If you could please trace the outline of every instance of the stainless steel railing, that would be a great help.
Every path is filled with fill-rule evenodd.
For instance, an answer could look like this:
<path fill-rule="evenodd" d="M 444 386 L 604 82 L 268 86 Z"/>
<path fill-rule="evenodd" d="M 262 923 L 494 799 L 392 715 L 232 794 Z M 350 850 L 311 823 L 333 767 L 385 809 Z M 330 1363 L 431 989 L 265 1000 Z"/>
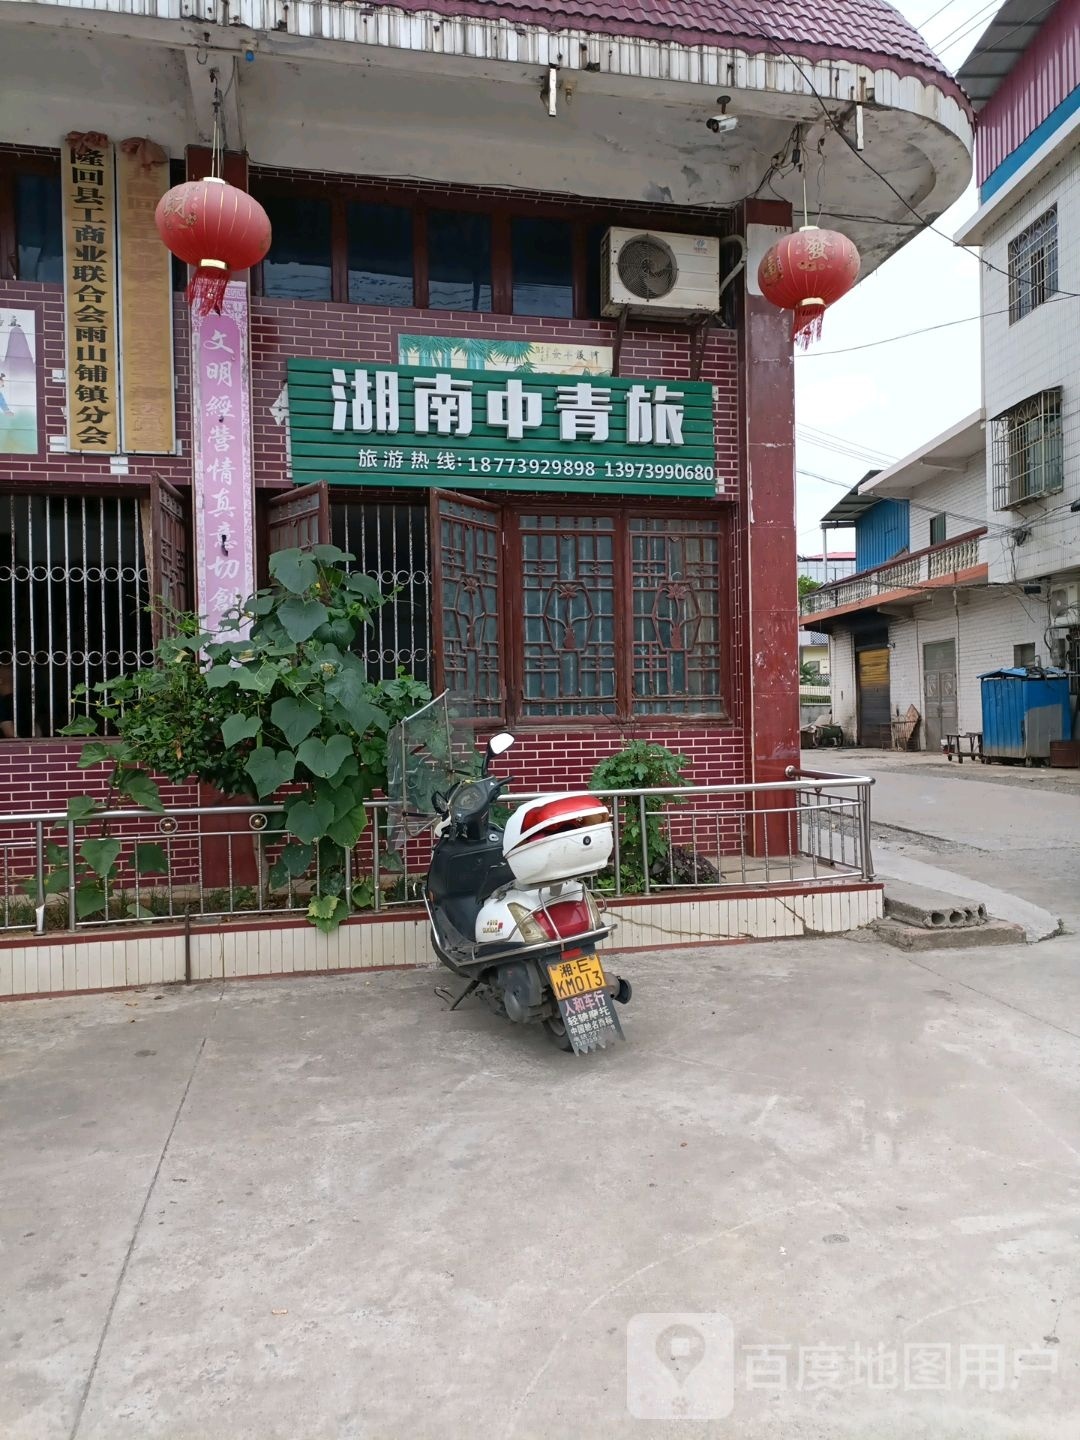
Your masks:
<path fill-rule="evenodd" d="M 91 931 L 110 925 L 304 913 L 313 890 L 311 879 L 275 881 L 270 870 L 288 835 L 280 828 L 281 805 L 178 807 L 159 814 L 137 809 L 117 809 L 72 822 L 63 811 L 0 814 L 0 931 Z M 819 888 L 873 878 L 870 832 L 870 778 L 791 770 L 787 779 L 770 783 L 598 791 L 614 813 L 615 847 L 611 865 L 595 882 L 595 889 L 614 897 L 715 891 L 735 887 L 765 890 L 781 886 Z M 430 837 L 409 841 L 400 852 L 390 849 L 388 801 L 369 801 L 367 831 L 343 859 L 346 893 L 363 886 L 363 908 L 379 911 L 420 905 L 430 849 Z M 87 884 L 83 843 L 104 833 L 120 843 L 115 871 L 98 885 Z M 507 794 L 500 803 L 511 807 L 536 797 L 535 793 Z"/>

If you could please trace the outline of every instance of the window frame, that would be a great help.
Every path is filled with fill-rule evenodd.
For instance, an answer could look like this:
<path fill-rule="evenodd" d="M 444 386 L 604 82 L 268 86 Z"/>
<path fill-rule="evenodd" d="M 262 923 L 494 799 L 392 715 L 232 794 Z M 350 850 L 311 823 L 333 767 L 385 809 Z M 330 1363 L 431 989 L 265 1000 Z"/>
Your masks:
<path fill-rule="evenodd" d="M 499 492 L 460 492 L 460 498 L 494 513 L 500 544 L 500 607 L 497 628 L 502 709 L 475 722 L 479 729 L 499 723 L 526 732 L 595 728 L 596 724 L 693 727 L 729 726 L 734 723 L 733 614 L 730 591 L 723 578 L 731 574 L 734 546 L 731 505 L 705 501 L 687 505 L 674 500 L 649 501 L 646 497 L 628 507 L 613 500 L 595 507 L 539 495 Z M 616 655 L 621 662 L 616 672 L 616 707 L 613 714 L 595 710 L 573 715 L 545 716 L 527 713 L 523 699 L 524 631 L 520 557 L 520 515 L 536 511 L 563 516 L 611 517 L 616 521 L 616 591 L 631 598 L 616 611 Z M 631 519 L 708 522 L 718 543 L 719 586 L 717 596 L 719 708 L 710 711 L 635 713 L 633 709 L 633 631 Z M 436 695 L 445 688 L 442 636 L 441 550 L 437 539 L 439 497 L 459 494 L 435 489 L 402 495 L 401 491 L 366 486 L 360 496 L 353 486 L 330 486 L 318 481 L 315 487 L 325 500 L 320 527 L 310 540 L 329 537 L 329 508 L 341 503 L 415 506 L 421 493 L 428 508 L 430 593 L 429 637 L 431 650 L 429 684 Z M 262 574 L 269 551 L 266 508 L 271 495 L 265 491 L 260 508 L 260 551 Z M 273 494 L 296 493 L 284 489 Z"/>
<path fill-rule="evenodd" d="M 19 281 L 18 264 L 18 234 L 15 197 L 17 175 L 36 174 L 59 179 L 61 173 L 59 153 L 50 154 L 0 148 L 0 280 Z"/>
<path fill-rule="evenodd" d="M 994 511 L 1001 512 L 1063 492 L 1065 473 L 1064 455 L 1063 388 L 1057 385 L 1035 393 L 1014 404 L 992 419 L 992 475 Z M 1053 464 L 1054 474 L 1037 489 L 1030 488 L 1034 468 L 1032 460 L 1037 451 L 1049 457 L 1041 459 L 1039 467 L 1044 476 Z M 1027 439 L 1024 434 L 1026 427 L 1041 425 L 1040 433 Z M 1024 457 L 1025 469 L 1020 473 L 1017 462 Z"/>
<path fill-rule="evenodd" d="M 931 516 L 929 522 L 929 543 L 931 547 L 947 543 L 947 512 L 940 512 Z M 935 529 L 940 529 L 940 533 L 935 539 Z"/>
<path fill-rule="evenodd" d="M 149 601 L 164 599 L 181 610 L 189 609 L 189 599 L 193 594 L 191 488 L 178 487 L 157 477 L 149 483 L 76 485 L 57 484 L 40 488 L 15 479 L 0 481 L 0 507 L 8 500 L 43 500 L 47 505 L 109 500 L 127 501 L 134 506 L 134 530 L 141 548 Z M 178 527 L 182 553 L 176 558 L 172 577 L 167 577 L 162 545 L 167 518 L 162 512 L 162 488 L 171 496 L 174 502 L 172 520 Z M 167 623 L 160 613 L 136 617 L 139 638 L 147 638 L 146 654 L 167 631 Z M 17 743 L 39 745 L 73 742 L 58 729 L 52 733 L 18 737 Z M 179 584 L 179 590 L 167 594 L 161 585 L 164 576 Z M 126 668 L 122 665 L 105 678 L 132 673 L 135 667 Z M 50 661 L 41 667 L 63 669 L 63 661 Z M 78 705 L 72 704 L 70 719 L 80 713 Z M 70 654 L 86 653 L 85 643 L 81 653 L 74 645 Z M 122 578 L 104 583 L 119 585 L 125 583 Z M 45 614 L 51 615 L 51 608 L 46 601 Z"/>
<path fill-rule="evenodd" d="M 1008 241 L 1007 260 L 1010 326 L 1017 323 L 1053 298 L 1058 292 L 1058 215 L 1056 201 Z M 1040 260 L 1042 265 L 1041 295 L 1034 299 L 1034 287 L 1031 280 L 1031 271 Z M 1045 230 L 1036 246 L 1031 243 L 1045 225 Z"/>
<path fill-rule="evenodd" d="M 500 655 L 506 702 L 505 723 L 523 728 L 568 730 L 605 723 L 612 725 L 722 725 L 732 723 L 731 619 L 728 592 L 721 582 L 716 600 L 719 633 L 717 710 L 662 711 L 638 713 L 633 706 L 634 628 L 631 519 L 705 520 L 711 524 L 717 541 L 720 577 L 731 572 L 731 531 L 728 507 L 688 506 L 664 503 L 625 505 L 610 504 L 586 506 L 552 501 L 550 496 L 524 496 L 502 501 L 500 506 L 504 561 L 504 593 L 499 636 Z M 614 585 L 617 602 L 615 613 L 615 705 L 611 713 L 596 709 L 575 714 L 539 715 L 529 712 L 524 697 L 524 605 L 521 558 L 521 515 L 539 511 L 556 515 L 612 518 L 615 523 Z"/>
<path fill-rule="evenodd" d="M 571 319 L 600 319 L 589 307 L 589 234 L 596 226 L 665 231 L 678 234 L 731 233 L 729 212 L 718 212 L 716 216 L 661 215 L 610 204 L 592 204 L 555 197 L 502 196 L 482 191 L 443 190 L 363 177 L 312 177 L 252 166 L 249 179 L 251 192 L 257 199 L 266 196 L 329 198 L 331 205 L 331 300 L 300 303 L 357 304 L 348 299 L 348 253 L 346 212 L 349 201 L 407 207 L 413 212 L 413 310 L 429 310 L 427 215 L 436 210 L 481 212 L 491 216 L 491 265 L 492 307 L 487 316 L 513 315 L 512 218 L 540 218 L 562 220 L 571 225 L 573 302 Z M 261 264 L 251 270 L 253 295 L 264 296 Z M 534 322 L 544 317 L 529 315 Z"/>

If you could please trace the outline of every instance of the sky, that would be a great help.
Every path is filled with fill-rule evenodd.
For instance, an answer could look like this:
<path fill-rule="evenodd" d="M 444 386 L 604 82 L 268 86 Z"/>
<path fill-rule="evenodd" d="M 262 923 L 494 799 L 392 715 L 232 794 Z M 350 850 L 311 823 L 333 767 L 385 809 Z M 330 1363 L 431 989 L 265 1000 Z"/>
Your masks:
<path fill-rule="evenodd" d="M 931 232 L 924 232 L 905 246 L 826 313 L 822 339 L 807 352 L 796 351 L 797 525 L 799 554 L 821 553 L 820 517 L 868 470 L 902 457 L 978 408 L 980 403 L 979 324 L 973 320 L 912 338 L 833 355 L 829 353 L 979 314 L 979 263 L 972 253 Z M 1001 0 L 892 0 L 954 72 L 964 60 L 999 7 Z M 936 228 L 951 236 L 977 207 L 973 183 L 963 197 L 936 221 Z M 831 531 L 829 552 L 853 548 L 853 532 Z M 858 454 L 838 451 L 835 442 Z M 822 433 L 835 443 L 819 443 Z"/>

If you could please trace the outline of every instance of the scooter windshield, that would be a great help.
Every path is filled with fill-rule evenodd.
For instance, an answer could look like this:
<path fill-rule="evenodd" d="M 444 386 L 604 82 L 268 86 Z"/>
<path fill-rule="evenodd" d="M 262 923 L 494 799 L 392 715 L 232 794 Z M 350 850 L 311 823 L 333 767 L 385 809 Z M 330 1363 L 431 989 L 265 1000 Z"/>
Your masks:
<path fill-rule="evenodd" d="M 468 718 L 460 704 L 451 704 L 445 693 L 393 726 L 387 737 L 387 767 L 390 808 L 390 842 L 392 846 L 427 829 L 441 813 L 434 796 L 445 799 L 456 782 L 478 776 L 482 764 L 471 729 L 464 723 Z"/>

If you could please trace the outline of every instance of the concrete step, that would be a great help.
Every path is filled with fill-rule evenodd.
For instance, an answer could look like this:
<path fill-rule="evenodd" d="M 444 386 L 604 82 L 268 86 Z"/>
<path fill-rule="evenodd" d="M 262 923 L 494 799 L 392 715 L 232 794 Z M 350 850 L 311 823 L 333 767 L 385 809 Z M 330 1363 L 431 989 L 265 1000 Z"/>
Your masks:
<path fill-rule="evenodd" d="M 1027 943 L 1024 929 L 1004 921 L 988 920 L 983 924 L 966 927 L 948 927 L 932 929 L 906 924 L 895 919 L 885 918 L 868 927 L 883 943 L 908 952 L 915 952 Z"/>
<path fill-rule="evenodd" d="M 930 930 L 968 929 L 985 925 L 988 919 L 987 909 L 982 903 L 899 880 L 889 880 L 886 884 L 884 907 L 886 917 L 914 927 Z"/>

